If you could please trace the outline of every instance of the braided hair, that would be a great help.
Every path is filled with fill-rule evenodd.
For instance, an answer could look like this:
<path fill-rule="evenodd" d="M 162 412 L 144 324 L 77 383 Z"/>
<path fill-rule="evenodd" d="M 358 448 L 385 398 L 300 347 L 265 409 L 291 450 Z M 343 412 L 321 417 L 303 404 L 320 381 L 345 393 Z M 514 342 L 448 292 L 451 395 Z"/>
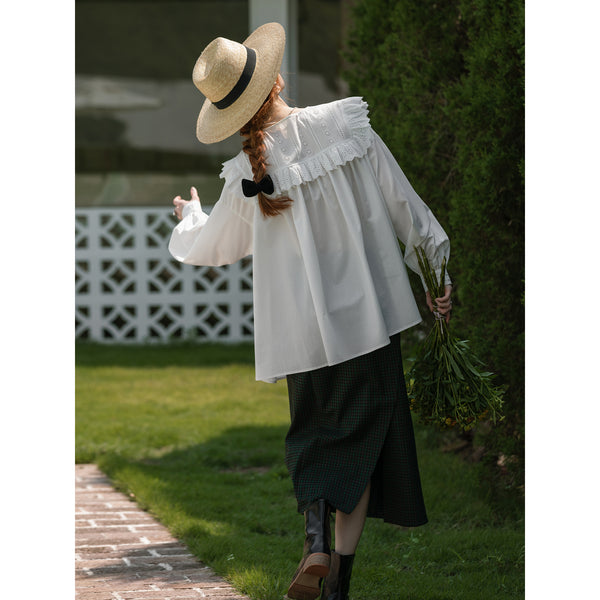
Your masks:
<path fill-rule="evenodd" d="M 246 138 L 243 142 L 243 150 L 249 157 L 255 182 L 261 181 L 266 174 L 267 163 L 265 157 L 264 128 L 271 111 L 272 106 L 278 94 L 277 86 L 274 86 L 262 106 L 252 118 L 240 130 L 240 134 Z M 278 215 L 292 204 L 292 199 L 287 196 L 281 196 L 277 198 L 270 198 L 259 191 L 258 196 L 259 207 L 264 217 L 270 217 Z"/>

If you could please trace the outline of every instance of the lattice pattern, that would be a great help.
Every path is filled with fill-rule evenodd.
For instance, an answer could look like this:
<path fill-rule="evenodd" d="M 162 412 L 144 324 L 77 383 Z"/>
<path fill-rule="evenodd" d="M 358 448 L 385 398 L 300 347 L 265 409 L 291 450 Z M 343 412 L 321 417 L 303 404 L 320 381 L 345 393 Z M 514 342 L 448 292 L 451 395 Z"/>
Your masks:
<path fill-rule="evenodd" d="M 189 337 L 198 339 L 224 341 L 243 341 L 253 339 L 252 280 L 252 262 L 249 257 L 226 267 L 195 267 L 182 264 L 171 258 L 166 246 L 175 221 L 165 209 L 145 208 L 84 208 L 76 210 L 76 260 L 75 264 L 76 316 L 75 330 L 77 338 L 98 341 L 126 342 L 164 341 Z"/>

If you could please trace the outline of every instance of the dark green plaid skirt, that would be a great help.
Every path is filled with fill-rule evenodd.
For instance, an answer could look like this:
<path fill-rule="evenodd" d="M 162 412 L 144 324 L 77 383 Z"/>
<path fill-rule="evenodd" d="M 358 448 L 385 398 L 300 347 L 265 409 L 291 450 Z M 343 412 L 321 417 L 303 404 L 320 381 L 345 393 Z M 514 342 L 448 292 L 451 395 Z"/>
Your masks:
<path fill-rule="evenodd" d="M 293 482 L 299 512 L 303 512 L 317 499 L 324 498 L 336 509 L 348 514 L 355 508 L 370 479 L 371 491 L 368 515 L 399 525 L 414 527 L 427 522 L 417 461 L 414 434 L 402 366 L 399 334 L 391 337 L 391 343 L 383 348 L 336 365 L 287 376 L 291 423 L 286 439 L 286 463 Z"/>

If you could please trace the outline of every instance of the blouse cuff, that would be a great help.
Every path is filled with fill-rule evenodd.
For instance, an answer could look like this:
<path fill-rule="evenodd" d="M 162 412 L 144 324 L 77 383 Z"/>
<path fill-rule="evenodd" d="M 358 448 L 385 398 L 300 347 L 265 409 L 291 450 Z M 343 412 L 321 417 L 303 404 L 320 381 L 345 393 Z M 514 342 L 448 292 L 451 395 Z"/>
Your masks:
<path fill-rule="evenodd" d="M 190 214 L 194 213 L 198 213 L 202 212 L 201 205 L 199 200 L 193 200 L 184 206 L 182 213 L 182 218 L 184 218 Z"/>

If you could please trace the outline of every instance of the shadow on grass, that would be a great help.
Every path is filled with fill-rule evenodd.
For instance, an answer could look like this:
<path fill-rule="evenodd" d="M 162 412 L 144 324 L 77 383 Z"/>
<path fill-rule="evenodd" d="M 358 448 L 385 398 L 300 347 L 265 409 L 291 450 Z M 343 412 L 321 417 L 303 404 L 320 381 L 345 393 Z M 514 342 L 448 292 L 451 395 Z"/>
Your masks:
<path fill-rule="evenodd" d="M 229 344 L 206 342 L 182 342 L 147 344 L 103 344 L 92 342 L 77 342 L 75 346 L 75 361 L 77 366 L 106 366 L 154 368 L 171 366 L 190 367 L 212 367 L 218 365 L 241 364 L 254 364 L 254 349 L 252 343 Z"/>
<path fill-rule="evenodd" d="M 104 455 L 97 460 L 100 467 L 121 491 L 133 495 L 140 506 L 153 514 L 201 560 L 207 563 L 219 574 L 226 577 L 243 592 L 265 600 L 280 598 L 285 593 L 288 580 L 301 556 L 303 540 L 303 517 L 297 513 L 292 486 L 284 461 L 283 443 L 288 426 L 242 426 L 232 428 L 204 443 L 152 455 L 140 460 L 132 460 L 116 455 Z"/>

